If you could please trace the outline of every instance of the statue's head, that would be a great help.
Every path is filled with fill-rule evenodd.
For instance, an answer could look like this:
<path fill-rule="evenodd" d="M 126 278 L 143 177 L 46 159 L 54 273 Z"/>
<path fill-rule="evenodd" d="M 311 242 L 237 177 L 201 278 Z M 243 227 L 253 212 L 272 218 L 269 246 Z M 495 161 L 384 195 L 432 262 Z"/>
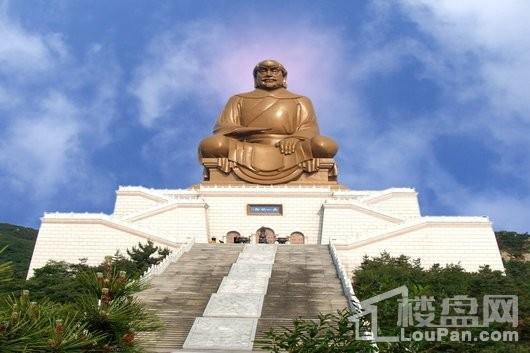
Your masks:
<path fill-rule="evenodd" d="M 287 71 L 282 64 L 274 60 L 265 60 L 258 63 L 255 67 L 253 71 L 254 80 L 256 88 L 262 88 L 260 89 L 270 90 L 282 87 L 287 88 Z"/>

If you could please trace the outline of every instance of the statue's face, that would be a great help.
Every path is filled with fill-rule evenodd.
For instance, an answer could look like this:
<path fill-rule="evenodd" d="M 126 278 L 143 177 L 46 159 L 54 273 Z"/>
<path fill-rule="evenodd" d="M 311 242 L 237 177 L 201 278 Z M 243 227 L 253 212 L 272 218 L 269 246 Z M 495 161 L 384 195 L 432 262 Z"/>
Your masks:
<path fill-rule="evenodd" d="M 260 64 L 257 70 L 256 75 L 256 87 L 269 90 L 278 88 L 283 87 L 284 82 L 284 78 L 282 70 L 280 66 L 273 62 L 266 62 Z"/>

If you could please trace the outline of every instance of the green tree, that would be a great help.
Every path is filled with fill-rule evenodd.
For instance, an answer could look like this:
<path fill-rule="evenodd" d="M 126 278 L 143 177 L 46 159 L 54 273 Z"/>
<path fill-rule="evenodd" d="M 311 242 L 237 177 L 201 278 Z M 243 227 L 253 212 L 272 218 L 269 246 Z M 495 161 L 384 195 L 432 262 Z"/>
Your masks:
<path fill-rule="evenodd" d="M 6 261 L 8 262 L 0 262 L 0 286 L 6 285 L 8 283 L 12 281 L 12 265 L 10 261 Z M 5 252 L 6 248 L 5 246 L 4 248 L 0 249 L 0 255 Z"/>
<path fill-rule="evenodd" d="M 139 271 L 136 263 L 129 258 L 120 253 L 120 251 L 117 251 L 112 258 L 112 263 L 114 268 L 118 271 L 124 271 L 132 278 L 138 278 L 142 275 Z M 103 266 L 101 266 L 97 269 L 102 272 Z"/>
<path fill-rule="evenodd" d="M 377 352 L 377 348 L 369 342 L 355 339 L 355 333 L 353 323 L 348 319 L 351 315 L 346 309 L 335 314 L 319 315 L 319 319 L 315 321 L 298 319 L 293 321 L 293 328 L 274 328 L 267 332 L 265 338 L 257 343 L 261 349 L 276 353 L 282 352 L 299 353 L 360 353 Z"/>
<path fill-rule="evenodd" d="M 35 270 L 32 278 L 25 282 L 18 284 L 19 289 L 25 288 L 31 291 L 32 296 L 35 300 L 48 299 L 56 303 L 72 303 L 81 293 L 81 287 L 78 281 L 78 274 L 84 271 L 87 271 L 91 268 L 83 263 L 77 264 L 71 264 L 61 261 L 50 261 L 44 266 Z"/>
<path fill-rule="evenodd" d="M 37 230 L 30 228 L 15 225 L 0 223 L 0 248 L 7 247 L 5 251 L 0 254 L 0 261 L 5 262 L 11 262 L 13 267 L 14 275 L 14 280 L 25 279 L 37 237 Z"/>
<path fill-rule="evenodd" d="M 129 255 L 131 259 L 136 265 L 137 269 L 137 273 L 141 275 L 151 266 L 159 264 L 171 251 L 167 248 L 159 248 L 158 246 L 154 246 L 153 242 L 149 240 L 146 244 L 138 243 L 138 247 L 133 246 L 131 250 L 127 250 L 127 254 Z"/>
<path fill-rule="evenodd" d="M 5 301 L 5 308 L 0 311 L 0 345 L 2 353 L 19 353 L 23 352 L 34 353 L 77 353 L 94 352 L 98 341 L 103 340 L 103 335 L 98 333 L 95 334 L 87 331 L 87 324 L 80 320 L 80 314 L 72 311 L 66 313 L 64 308 L 48 301 L 44 301 L 40 303 L 30 301 L 29 292 L 25 289 L 19 297 L 8 297 Z"/>
<path fill-rule="evenodd" d="M 530 253 L 530 235 L 527 233 L 520 233 L 505 231 L 499 231 L 495 233 L 497 240 L 500 250 L 505 252 L 511 257 L 515 259 L 523 259 L 525 255 Z"/>
<path fill-rule="evenodd" d="M 519 299 L 519 324 L 516 329 L 519 334 L 519 343 L 491 342 L 476 342 L 468 343 L 446 342 L 406 342 L 387 344 L 378 344 L 382 352 L 450 352 L 481 353 L 486 351 L 491 352 L 530 352 L 530 336 L 528 331 L 530 320 L 530 286 L 528 279 L 530 272 L 530 263 L 519 261 L 507 261 L 506 266 L 506 275 L 499 271 L 492 271 L 487 265 L 476 272 L 467 272 L 457 265 L 442 266 L 436 265 L 428 269 L 422 268 L 418 260 L 413 261 L 405 256 L 393 257 L 384 253 L 380 257 L 372 258 L 365 258 L 362 264 L 354 273 L 353 283 L 357 296 L 363 300 L 401 286 L 406 285 L 409 289 L 409 298 L 423 295 L 436 298 L 434 305 L 439 308 L 442 304 L 442 299 L 453 297 L 457 295 L 465 295 L 482 300 L 483 296 L 489 294 L 504 294 L 517 295 Z M 380 335 L 394 335 L 399 333 L 397 322 L 397 297 L 393 299 L 378 303 L 378 328 Z M 480 328 L 471 331 L 476 332 L 484 330 L 515 330 L 509 324 L 495 324 L 486 329 Z M 439 311 L 435 318 L 435 323 L 439 318 Z M 479 317 L 482 313 L 480 305 Z"/>
<path fill-rule="evenodd" d="M 72 264 L 62 261 L 50 261 L 44 266 L 35 270 L 33 275 L 28 281 L 20 280 L 14 280 L 0 287 L 0 292 L 9 293 L 19 292 L 23 289 L 28 289 L 32 294 L 32 298 L 37 301 L 46 298 L 55 303 L 67 304 L 76 300 L 79 296 L 83 294 L 83 284 L 79 282 L 85 272 L 95 273 L 104 271 L 105 264 L 103 263 L 98 266 L 90 266 L 86 265 L 86 260 L 82 259 L 78 264 Z M 114 268 L 118 271 L 125 271 L 128 277 L 137 279 L 143 274 L 147 261 L 141 260 L 143 256 L 138 256 L 136 261 L 131 260 L 120 253 L 116 252 L 111 261 Z M 148 261 L 157 263 L 163 259 L 169 250 L 165 249 L 160 250 L 155 247 L 157 251 L 160 255 Z M 147 250 L 145 254 L 149 253 L 151 249 L 148 243 L 141 246 Z M 135 254 L 140 252 L 137 248 L 135 253 L 133 248 L 130 253 Z"/>
<path fill-rule="evenodd" d="M 41 303 L 30 301 L 29 290 L 23 290 L 19 296 L 0 296 L 0 347 L 2 353 L 49 353 L 79 353 L 92 352 L 103 335 L 99 333 L 91 333 L 86 330 L 87 325 L 79 320 L 80 314 L 74 311 L 68 310 L 61 306 L 44 299 Z M 10 263 L 0 262 L 0 282 L 4 283 L 12 281 L 12 271 Z"/>
<path fill-rule="evenodd" d="M 0 352 L 5 353 L 90 353 L 103 353 L 120 352 L 137 353 L 144 352 L 137 335 L 138 332 L 146 332 L 158 330 L 161 326 L 158 320 L 134 295 L 144 289 L 146 284 L 130 278 L 125 271 L 118 271 L 113 266 L 110 256 L 101 267 L 103 272 L 97 272 L 85 266 L 74 265 L 74 270 L 62 263 L 51 264 L 52 271 L 43 271 L 45 279 L 49 274 L 52 278 L 58 275 L 67 278 L 74 272 L 77 274 L 70 284 L 77 284 L 70 289 L 78 293 L 71 297 L 72 302 L 68 304 L 58 304 L 42 298 L 39 302 L 29 300 L 29 290 L 23 290 L 20 296 L 0 296 Z M 0 263 L 0 280 L 4 282 L 9 280 L 11 270 L 9 264 Z"/>
<path fill-rule="evenodd" d="M 104 338 L 98 346 L 106 352 L 139 352 L 143 351 L 137 336 L 138 332 L 147 332 L 159 330 L 161 326 L 159 320 L 133 295 L 146 288 L 147 284 L 141 281 L 132 279 L 123 271 L 117 271 L 114 267 L 110 256 L 104 263 L 102 272 L 84 272 L 80 277 L 84 294 L 76 299 L 76 306 L 84 315 L 87 331 L 104 334 Z"/>

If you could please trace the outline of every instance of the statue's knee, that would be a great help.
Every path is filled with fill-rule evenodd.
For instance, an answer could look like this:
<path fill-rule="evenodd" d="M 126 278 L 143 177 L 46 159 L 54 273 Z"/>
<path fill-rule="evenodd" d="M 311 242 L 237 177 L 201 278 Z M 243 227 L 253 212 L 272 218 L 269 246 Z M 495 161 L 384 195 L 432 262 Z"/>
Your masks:
<path fill-rule="evenodd" d="M 202 140 L 199 146 L 199 156 L 202 158 L 219 158 L 228 156 L 229 144 L 228 138 L 222 135 L 212 135 Z"/>
<path fill-rule="evenodd" d="M 317 158 L 332 158 L 337 153 L 338 147 L 337 143 L 333 139 L 323 136 L 316 136 L 311 139 L 311 145 L 313 156 Z"/>

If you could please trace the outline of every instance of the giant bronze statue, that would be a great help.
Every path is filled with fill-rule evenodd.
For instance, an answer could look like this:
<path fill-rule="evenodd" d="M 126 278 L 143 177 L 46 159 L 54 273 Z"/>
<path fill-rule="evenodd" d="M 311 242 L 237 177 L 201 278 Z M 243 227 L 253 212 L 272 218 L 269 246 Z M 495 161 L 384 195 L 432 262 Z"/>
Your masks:
<path fill-rule="evenodd" d="M 313 106 L 309 98 L 287 91 L 286 86 L 287 71 L 278 61 L 266 60 L 257 64 L 253 72 L 256 89 L 251 92 L 238 94 L 230 98 L 217 121 L 212 135 L 201 141 L 199 148 L 199 158 L 205 169 L 204 181 L 212 183 L 223 184 L 251 183 L 268 185 L 290 183 L 336 184 L 337 169 L 333 158 L 338 148 L 336 143 L 330 138 L 320 135 Z"/>

